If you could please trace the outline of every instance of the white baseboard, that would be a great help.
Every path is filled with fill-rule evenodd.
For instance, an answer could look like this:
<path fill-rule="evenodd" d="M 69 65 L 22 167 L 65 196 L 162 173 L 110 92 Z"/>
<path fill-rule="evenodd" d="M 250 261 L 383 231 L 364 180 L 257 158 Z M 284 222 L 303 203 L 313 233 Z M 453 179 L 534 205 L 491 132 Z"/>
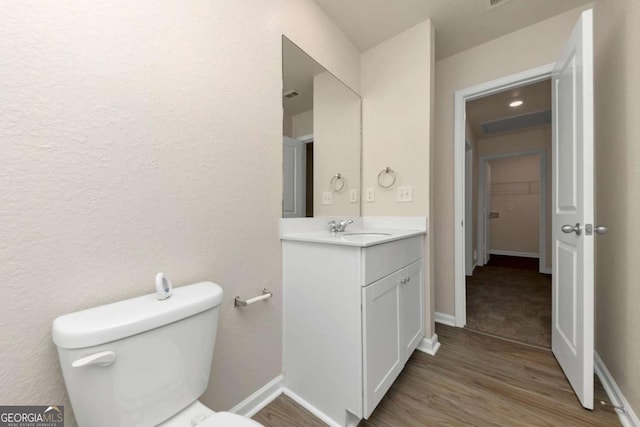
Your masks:
<path fill-rule="evenodd" d="M 498 250 L 491 250 L 489 255 L 498 255 L 513 256 L 518 257 L 535 258 L 539 258 L 539 253 L 525 252 L 510 251 Z"/>
<path fill-rule="evenodd" d="M 252 394 L 230 410 L 228 411 L 230 412 L 247 417 L 251 417 L 277 398 L 283 391 L 283 375 L 280 375 L 271 381 Z"/>
<path fill-rule="evenodd" d="M 435 322 L 454 327 L 456 326 L 455 320 L 455 316 L 443 313 L 437 312 L 435 312 Z"/>
<path fill-rule="evenodd" d="M 615 410 L 619 417 L 622 425 L 625 427 L 640 427 L 640 420 L 631 407 L 600 357 L 597 352 L 594 352 L 594 366 L 596 374 L 600 380 L 612 404 L 619 407 L 624 408 L 624 410 Z"/>
<path fill-rule="evenodd" d="M 434 333 L 432 337 L 429 338 L 425 337 L 422 340 L 418 345 L 416 349 L 430 355 L 435 356 L 441 344 L 439 343 L 437 334 Z"/>
<path fill-rule="evenodd" d="M 310 403 L 289 389 L 285 387 L 283 389 L 283 393 L 289 397 L 305 409 L 312 413 L 316 417 L 331 427 L 342 427 L 342 425 L 338 423 L 323 412 L 318 409 Z"/>
<path fill-rule="evenodd" d="M 544 268 L 542 269 L 541 269 L 540 273 L 547 274 L 552 274 L 552 269 L 550 268 Z"/>

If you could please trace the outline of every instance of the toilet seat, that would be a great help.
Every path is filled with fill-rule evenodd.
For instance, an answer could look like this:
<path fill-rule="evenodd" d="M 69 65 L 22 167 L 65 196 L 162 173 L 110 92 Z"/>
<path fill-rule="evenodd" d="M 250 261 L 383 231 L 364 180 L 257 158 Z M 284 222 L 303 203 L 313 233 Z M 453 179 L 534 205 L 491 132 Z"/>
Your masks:
<path fill-rule="evenodd" d="M 263 427 L 262 425 L 248 418 L 228 412 L 216 412 L 194 427 Z"/>

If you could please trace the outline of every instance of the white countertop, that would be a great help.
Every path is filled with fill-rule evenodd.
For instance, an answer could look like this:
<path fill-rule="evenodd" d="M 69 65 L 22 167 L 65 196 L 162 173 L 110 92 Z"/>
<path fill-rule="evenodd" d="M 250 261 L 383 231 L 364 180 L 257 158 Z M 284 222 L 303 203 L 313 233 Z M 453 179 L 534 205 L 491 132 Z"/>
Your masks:
<path fill-rule="evenodd" d="M 313 231 L 290 233 L 283 233 L 281 237 L 282 240 L 296 241 L 325 244 L 329 244 L 362 247 L 367 247 L 402 239 L 427 234 L 424 230 L 381 229 L 359 229 L 353 228 L 343 232 L 330 233 L 329 231 Z M 374 234 L 364 235 L 360 233 L 380 233 L 376 235 Z"/>

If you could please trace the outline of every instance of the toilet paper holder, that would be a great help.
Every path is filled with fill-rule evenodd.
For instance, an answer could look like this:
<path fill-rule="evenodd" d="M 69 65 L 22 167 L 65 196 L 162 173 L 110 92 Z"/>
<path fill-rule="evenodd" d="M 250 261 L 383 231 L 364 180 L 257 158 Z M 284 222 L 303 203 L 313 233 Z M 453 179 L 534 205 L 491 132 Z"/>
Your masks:
<path fill-rule="evenodd" d="M 244 307 L 269 298 L 273 296 L 272 292 L 266 289 L 262 289 L 262 294 L 258 296 L 251 298 L 247 299 L 243 299 L 238 296 L 235 297 L 234 302 L 234 307 Z"/>

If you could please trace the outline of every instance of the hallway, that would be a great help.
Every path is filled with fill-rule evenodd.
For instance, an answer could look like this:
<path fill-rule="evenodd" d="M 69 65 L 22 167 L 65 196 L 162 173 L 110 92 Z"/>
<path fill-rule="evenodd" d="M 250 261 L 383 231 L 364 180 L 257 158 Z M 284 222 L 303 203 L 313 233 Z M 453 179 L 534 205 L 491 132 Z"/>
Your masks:
<path fill-rule="evenodd" d="M 466 276 L 467 323 L 466 327 L 471 330 L 547 349 L 551 348 L 551 275 L 538 273 L 538 258 L 524 258 L 509 256 L 492 255 L 489 263 L 485 266 L 475 268 L 473 276 Z"/>

